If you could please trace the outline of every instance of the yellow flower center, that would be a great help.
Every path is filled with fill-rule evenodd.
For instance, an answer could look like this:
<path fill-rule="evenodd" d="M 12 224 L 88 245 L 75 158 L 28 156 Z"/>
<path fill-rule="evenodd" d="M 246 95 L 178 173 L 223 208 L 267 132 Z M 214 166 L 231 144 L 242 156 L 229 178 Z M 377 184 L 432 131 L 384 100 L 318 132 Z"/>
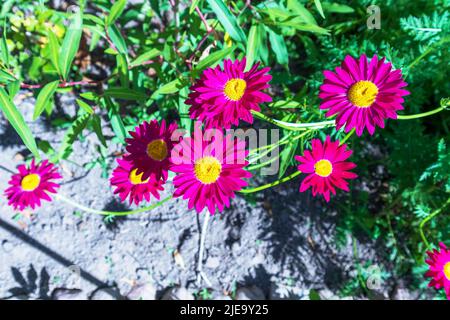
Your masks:
<path fill-rule="evenodd" d="M 154 160 L 158 161 L 162 161 L 166 158 L 168 154 L 167 145 L 165 141 L 161 139 L 156 139 L 158 140 L 154 140 L 147 145 L 147 152 L 148 156 Z"/>
<path fill-rule="evenodd" d="M 443 270 L 444 274 L 449 281 L 450 281 L 450 261 L 448 262 L 444 265 L 444 266 Z"/>
<path fill-rule="evenodd" d="M 242 79 L 238 78 L 234 78 L 227 81 L 224 88 L 224 93 L 226 97 L 230 100 L 235 101 L 239 101 L 243 96 L 245 92 L 247 85 L 246 81 Z"/>
<path fill-rule="evenodd" d="M 21 186 L 24 191 L 32 191 L 36 189 L 39 185 L 41 180 L 39 175 L 35 174 L 29 174 L 22 178 L 21 182 Z"/>
<path fill-rule="evenodd" d="M 327 177 L 332 173 L 333 169 L 332 165 L 330 161 L 326 159 L 322 159 L 322 160 L 317 161 L 314 166 L 315 173 L 320 176 L 323 177 Z"/>
<path fill-rule="evenodd" d="M 149 178 L 144 181 L 142 179 L 143 173 L 139 174 L 135 174 L 137 173 L 137 169 L 133 169 L 130 173 L 129 178 L 130 183 L 134 185 L 144 184 L 148 182 L 149 180 Z"/>
<path fill-rule="evenodd" d="M 370 107 L 376 99 L 378 92 L 378 88 L 373 82 L 369 81 L 358 81 L 351 86 L 347 93 L 348 98 L 353 105 L 359 107 L 363 108 Z"/>
<path fill-rule="evenodd" d="M 195 175 L 198 180 L 204 184 L 210 184 L 216 182 L 220 175 L 222 170 L 222 166 L 218 159 L 214 157 L 210 156 L 205 157 L 201 158 L 196 161 L 194 167 Z"/>

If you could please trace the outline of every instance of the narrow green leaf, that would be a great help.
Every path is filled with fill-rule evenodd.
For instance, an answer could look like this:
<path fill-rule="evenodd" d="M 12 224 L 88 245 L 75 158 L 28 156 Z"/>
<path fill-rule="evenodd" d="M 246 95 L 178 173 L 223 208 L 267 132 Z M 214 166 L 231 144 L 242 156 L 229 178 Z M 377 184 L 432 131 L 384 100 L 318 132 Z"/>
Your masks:
<path fill-rule="evenodd" d="M 73 144 L 81 133 L 86 127 L 91 115 L 87 113 L 82 113 L 84 114 L 79 115 L 70 128 L 67 130 L 62 143 L 59 150 L 58 155 L 58 159 L 67 159 L 72 152 L 72 146 Z"/>
<path fill-rule="evenodd" d="M 250 29 L 248 38 L 246 54 L 247 64 L 246 68 L 247 70 L 251 68 L 255 61 L 258 57 L 258 53 L 259 49 L 262 45 L 262 27 L 258 22 L 257 24 L 253 24 Z"/>
<path fill-rule="evenodd" d="M 41 90 L 38 95 L 33 115 L 33 121 L 37 119 L 45 109 L 49 102 L 50 104 L 55 92 L 58 87 L 59 81 L 54 81 L 45 85 Z"/>
<path fill-rule="evenodd" d="M 188 82 L 183 80 L 184 79 L 176 79 L 162 86 L 156 91 L 152 94 L 151 98 L 154 99 L 158 96 L 157 95 L 161 94 L 165 95 L 166 94 L 171 94 L 176 93 L 186 86 L 187 86 Z"/>
<path fill-rule="evenodd" d="M 127 47 L 126 43 L 120 31 L 115 25 L 111 25 L 108 29 L 108 34 L 112 42 L 120 53 L 127 55 L 128 50 Z"/>
<path fill-rule="evenodd" d="M 99 116 L 95 114 L 92 117 L 91 121 L 92 127 L 98 138 L 104 147 L 107 147 L 106 139 L 105 138 L 102 131 L 101 124 L 101 120 Z"/>
<path fill-rule="evenodd" d="M 116 65 L 118 70 L 120 83 L 121 86 L 127 88 L 129 87 L 129 72 L 127 59 L 125 55 L 120 53 L 116 56 Z"/>
<path fill-rule="evenodd" d="M 107 18 L 106 21 L 106 23 L 108 26 L 114 23 L 117 18 L 122 14 L 127 3 L 127 0 L 117 0 L 113 5 L 111 8 L 110 13 Z"/>
<path fill-rule="evenodd" d="M 226 57 L 235 50 L 235 46 L 231 46 L 233 47 L 228 47 L 219 51 L 217 51 L 209 55 L 204 59 L 199 62 L 196 67 L 192 70 L 192 74 L 194 77 L 196 76 L 205 69 L 209 67 L 214 67 L 215 65 Z"/>
<path fill-rule="evenodd" d="M 89 104 L 88 104 L 82 100 L 80 99 L 76 99 L 77 104 L 87 113 L 92 114 L 94 113 L 94 111 Z"/>
<path fill-rule="evenodd" d="M 185 87 L 180 90 L 179 97 L 179 104 L 178 111 L 179 113 L 181 126 L 187 130 L 189 133 L 191 130 L 192 122 L 189 115 L 188 110 L 189 112 L 189 106 L 185 104 L 185 100 L 187 99 L 189 92 L 189 91 L 188 87 Z"/>
<path fill-rule="evenodd" d="M 288 64 L 288 54 L 286 45 L 283 36 L 278 34 L 271 30 L 272 29 L 267 28 L 267 31 L 269 35 L 269 40 L 271 44 L 272 49 L 276 55 L 276 59 L 279 64 L 287 66 Z"/>
<path fill-rule="evenodd" d="M 8 84 L 7 87 L 11 100 L 13 100 L 15 96 L 16 96 L 20 89 L 21 82 L 19 79 Z"/>
<path fill-rule="evenodd" d="M 24 143 L 27 148 L 32 152 L 34 156 L 38 159 L 40 158 L 39 152 L 34 138 L 22 115 L 16 107 L 10 97 L 3 88 L 0 87 L 0 108 L 3 111 L 6 118 L 13 127 L 20 137 Z"/>
<path fill-rule="evenodd" d="M 317 9 L 322 17 L 323 18 L 325 19 L 325 16 L 323 10 L 322 5 L 320 0 L 314 0 L 315 5 Z"/>
<path fill-rule="evenodd" d="M 189 11 L 189 14 L 192 14 L 195 10 L 196 6 L 197 7 L 200 0 L 193 0 Z"/>
<path fill-rule="evenodd" d="M 50 54 L 50 60 L 53 65 L 57 71 L 57 72 L 60 76 L 61 74 L 59 66 L 59 61 L 60 57 L 59 57 L 61 49 L 60 50 L 60 45 L 56 36 L 50 29 L 47 34 L 48 35 L 49 43 L 48 43 Z"/>
<path fill-rule="evenodd" d="M 280 155 L 280 163 L 279 178 L 283 177 L 286 171 L 289 166 L 295 152 L 298 146 L 299 140 L 300 139 L 295 139 L 297 140 L 292 141 L 289 143 L 287 145 L 282 151 Z"/>
<path fill-rule="evenodd" d="M 332 13 L 340 13 L 344 14 L 349 13 L 353 13 L 355 10 L 351 7 L 347 5 L 336 3 L 329 3 L 325 2 L 324 4 L 323 2 L 323 7 L 324 11 Z"/>
<path fill-rule="evenodd" d="M 6 36 L 6 20 L 8 19 L 5 19 L 3 25 L 3 31 L 2 36 L 0 40 L 0 58 L 3 62 L 5 65 L 9 67 L 9 56 L 10 58 L 9 50 L 7 45 Z"/>
<path fill-rule="evenodd" d="M 72 63 L 78 50 L 82 34 L 83 23 L 82 14 L 81 10 L 78 12 L 73 14 L 71 23 L 67 31 L 60 49 L 59 62 L 59 69 L 63 78 L 66 80 L 68 76 Z"/>
<path fill-rule="evenodd" d="M 229 36 L 236 41 L 244 43 L 246 42 L 246 37 L 243 31 L 240 27 L 237 21 L 235 16 L 233 15 L 225 4 L 222 0 L 207 0 L 211 8 L 216 15 L 219 21 L 227 32 L 231 35 Z"/>
<path fill-rule="evenodd" d="M 300 17 L 303 21 L 304 22 L 310 24 L 317 25 L 317 23 L 314 17 L 311 13 L 311 12 L 306 9 L 302 3 L 301 3 L 297 0 L 288 0 L 287 7 L 294 13 Z"/>
<path fill-rule="evenodd" d="M 0 70 L 0 83 L 7 84 L 7 83 L 16 81 L 17 79 L 9 73 L 4 70 Z"/>
<path fill-rule="evenodd" d="M 124 144 L 125 140 L 127 134 L 122 120 L 119 113 L 119 106 L 113 102 L 110 98 L 106 97 L 104 99 L 104 103 L 106 108 L 108 112 L 108 116 L 110 120 L 111 126 L 117 138 Z"/>
<path fill-rule="evenodd" d="M 130 63 L 130 67 L 135 67 L 142 64 L 143 63 L 156 57 L 162 53 L 157 49 L 151 49 L 151 50 L 139 56 L 134 60 Z"/>
<path fill-rule="evenodd" d="M 126 100 L 143 100 L 147 99 L 147 95 L 144 93 L 133 89 L 120 87 L 113 87 L 109 88 L 104 91 L 104 95 L 108 97 Z"/>

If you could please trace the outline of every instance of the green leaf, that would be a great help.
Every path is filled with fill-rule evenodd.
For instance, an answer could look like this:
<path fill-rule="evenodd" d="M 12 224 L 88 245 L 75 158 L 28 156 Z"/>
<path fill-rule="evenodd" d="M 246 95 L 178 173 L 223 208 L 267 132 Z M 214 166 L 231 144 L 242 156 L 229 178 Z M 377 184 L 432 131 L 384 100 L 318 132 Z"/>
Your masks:
<path fill-rule="evenodd" d="M 59 83 L 59 81 L 54 81 L 45 85 L 41 90 L 37 98 L 35 107 L 33 115 L 33 121 L 37 119 L 46 108 L 49 102 L 50 103 L 55 92 L 58 87 Z"/>
<path fill-rule="evenodd" d="M 189 133 L 191 130 L 192 122 L 189 115 L 189 106 L 185 104 L 185 100 L 187 99 L 189 92 L 189 91 L 188 87 L 185 87 L 180 90 L 179 97 L 179 104 L 178 111 L 179 113 L 181 126 L 187 130 Z"/>
<path fill-rule="evenodd" d="M 24 143 L 27 148 L 32 152 L 34 156 L 38 159 L 40 158 L 39 152 L 34 138 L 22 115 L 18 110 L 12 101 L 10 97 L 3 88 L 0 87 L 0 108 L 3 111 L 6 118 L 13 127 L 20 137 Z"/>
<path fill-rule="evenodd" d="M 279 178 L 282 178 L 290 164 L 291 161 L 298 146 L 299 140 L 300 139 L 297 139 L 293 141 L 290 141 L 281 153 L 280 158 L 281 164 L 280 162 Z"/>
<path fill-rule="evenodd" d="M 98 138 L 104 147 L 108 147 L 107 146 L 106 140 L 102 132 L 101 124 L 101 120 L 99 116 L 95 114 L 94 114 L 91 120 L 92 127 Z"/>
<path fill-rule="evenodd" d="M 7 83 L 16 81 L 17 79 L 9 73 L 4 70 L 0 70 L 0 83 L 2 83 L 7 84 Z"/>
<path fill-rule="evenodd" d="M 2 37 L 0 40 L 0 58 L 6 66 L 9 66 L 9 57 L 10 57 L 6 39 L 6 21 L 7 19 L 4 20 L 3 28 L 3 32 Z"/>
<path fill-rule="evenodd" d="M 192 71 L 192 75 L 195 77 L 201 72 L 205 69 L 209 67 L 213 67 L 219 62 L 229 55 L 230 54 L 235 50 L 235 46 L 231 46 L 233 47 L 228 47 L 219 51 L 217 51 L 209 55 L 204 59 L 200 61 L 197 65 Z"/>
<path fill-rule="evenodd" d="M 144 100 L 148 98 L 146 94 L 142 92 L 133 89 L 121 87 L 113 87 L 109 88 L 104 91 L 104 95 L 111 98 L 114 98 L 126 100 L 134 100 L 132 101 L 140 100 Z"/>
<path fill-rule="evenodd" d="M 292 100 L 291 101 L 279 100 L 280 101 L 273 102 L 269 104 L 268 105 L 269 108 L 286 109 L 294 109 L 303 107 L 303 105 L 299 102 Z"/>
<path fill-rule="evenodd" d="M 106 21 L 106 25 L 108 25 L 108 26 L 114 23 L 118 17 L 122 14 L 127 3 L 127 0 L 117 0 L 113 5 L 111 8 L 110 13 L 107 18 Z"/>
<path fill-rule="evenodd" d="M 269 40 L 271 44 L 272 49 L 276 55 L 276 59 L 279 64 L 287 66 L 288 64 L 288 54 L 286 45 L 283 36 L 276 33 L 269 28 L 267 28 L 267 29 L 269 36 Z"/>
<path fill-rule="evenodd" d="M 113 102 L 110 98 L 106 97 L 104 99 L 104 103 L 108 112 L 108 117 L 109 117 L 112 128 L 117 138 L 123 143 L 125 142 L 126 134 L 127 134 L 122 120 L 119 113 L 119 106 Z"/>
<path fill-rule="evenodd" d="M 189 11 L 189 14 L 192 14 L 195 10 L 196 6 L 197 7 L 200 0 L 193 0 Z"/>
<path fill-rule="evenodd" d="M 313 15 L 305 8 L 303 4 L 302 4 L 297 0 L 289 0 L 287 6 L 290 10 L 303 20 L 303 22 L 310 24 L 317 25 L 317 23 Z"/>
<path fill-rule="evenodd" d="M 315 5 L 317 9 L 322 17 L 323 18 L 325 19 L 325 16 L 323 10 L 322 5 L 320 1 L 321 0 L 314 0 Z"/>
<path fill-rule="evenodd" d="M 237 21 L 235 16 L 233 15 L 225 4 L 222 0 L 207 0 L 211 8 L 216 15 L 219 21 L 227 32 L 231 35 L 229 36 L 236 41 L 244 43 L 246 42 L 246 37 L 243 31 L 240 27 Z"/>
<path fill-rule="evenodd" d="M 50 30 L 49 30 L 47 34 L 48 35 L 49 43 L 48 43 L 50 54 L 50 60 L 53 65 L 59 74 L 61 75 L 61 73 L 59 67 L 59 62 L 60 56 L 59 58 L 60 52 L 60 45 L 56 36 L 55 33 Z"/>
<path fill-rule="evenodd" d="M 355 10 L 351 7 L 347 5 L 336 3 L 331 3 L 325 2 L 324 4 L 323 2 L 323 7 L 324 11 L 332 13 L 340 13 L 344 14 L 349 13 L 353 13 Z"/>
<path fill-rule="evenodd" d="M 161 52 L 157 49 L 151 49 L 151 50 L 139 56 L 134 60 L 130 63 L 130 67 L 135 67 L 140 65 L 145 62 L 154 58 L 161 54 Z"/>
<path fill-rule="evenodd" d="M 94 113 L 94 111 L 89 104 L 88 104 L 82 100 L 80 99 L 76 99 L 77 104 L 87 113 L 92 114 Z"/>
<path fill-rule="evenodd" d="M 183 79 L 176 79 L 164 85 L 158 89 L 158 90 L 153 93 L 151 98 L 153 99 L 157 97 L 157 95 L 162 94 L 172 94 L 178 92 L 188 84 L 187 82 L 182 80 Z"/>
<path fill-rule="evenodd" d="M 71 65 L 78 50 L 82 34 L 83 24 L 82 14 L 81 10 L 78 12 L 73 14 L 71 23 L 67 31 L 60 49 L 59 62 L 59 69 L 63 79 L 67 79 L 71 66 Z"/>
<path fill-rule="evenodd" d="M 258 53 L 259 49 L 262 45 L 262 36 L 263 28 L 258 22 L 257 24 L 253 24 L 250 29 L 248 38 L 246 54 L 247 62 L 246 70 L 250 69 L 253 64 L 258 57 Z"/>
<path fill-rule="evenodd" d="M 58 159 L 67 159 L 72 152 L 72 146 L 73 144 L 81 133 L 86 127 L 91 115 L 88 113 L 84 113 L 79 115 L 70 128 L 67 130 L 62 143 L 59 150 L 58 155 Z"/>
<path fill-rule="evenodd" d="M 320 294 L 315 289 L 311 289 L 309 293 L 309 299 L 312 300 L 321 300 Z"/>
<path fill-rule="evenodd" d="M 7 85 L 7 87 L 11 100 L 15 99 L 14 98 L 20 90 L 21 81 L 19 80 L 15 80 L 17 81 L 11 82 Z"/>
<path fill-rule="evenodd" d="M 120 31 L 115 25 L 111 25 L 108 29 L 108 34 L 112 42 L 120 53 L 127 55 L 128 50 L 127 47 L 126 43 Z"/>

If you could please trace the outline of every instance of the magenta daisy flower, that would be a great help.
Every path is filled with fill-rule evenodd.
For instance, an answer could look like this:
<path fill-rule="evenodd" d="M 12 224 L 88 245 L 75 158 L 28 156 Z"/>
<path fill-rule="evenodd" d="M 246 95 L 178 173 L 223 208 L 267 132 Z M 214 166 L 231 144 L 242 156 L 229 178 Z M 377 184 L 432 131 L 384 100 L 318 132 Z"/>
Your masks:
<path fill-rule="evenodd" d="M 18 172 L 12 176 L 9 182 L 10 187 L 4 191 L 8 201 L 8 205 L 13 206 L 15 210 L 19 209 L 21 211 L 28 207 L 34 208 L 41 206 L 41 200 L 51 201 L 52 200 L 48 193 L 56 193 L 58 188 L 61 186 L 53 181 L 62 178 L 54 165 L 46 160 L 36 165 L 34 159 L 33 159 L 30 166 L 23 165 L 17 166 Z"/>
<path fill-rule="evenodd" d="M 191 105 L 189 112 L 191 118 L 200 120 L 205 123 L 206 128 L 230 128 L 232 124 L 237 126 L 241 119 L 246 122 L 253 123 L 252 110 L 260 111 L 259 104 L 272 101 L 270 96 L 261 91 L 269 87 L 269 82 L 272 77 L 267 74 L 271 68 L 263 68 L 258 70 L 259 63 L 255 64 L 248 72 L 244 72 L 246 64 L 246 58 L 241 61 L 237 60 L 233 62 L 230 60 L 225 60 L 223 64 L 223 70 L 219 65 L 215 68 L 209 68 L 204 71 L 200 79 L 190 88 L 191 92 L 188 99 L 186 100 L 186 104 Z"/>
<path fill-rule="evenodd" d="M 336 121 L 337 130 L 345 125 L 345 133 L 355 128 L 358 136 L 362 135 L 365 127 L 372 136 L 376 126 L 384 128 L 384 118 L 397 119 L 397 110 L 402 110 L 403 96 L 408 95 L 409 91 L 400 89 L 408 84 L 403 80 L 401 70 L 392 70 L 392 63 L 385 63 L 385 57 L 380 60 L 376 55 L 368 62 L 365 54 L 356 60 L 348 54 L 341 66 L 335 69 L 335 73 L 330 71 L 324 71 L 325 80 L 321 86 L 319 96 L 323 100 L 319 109 L 329 109 L 325 116 L 329 117 L 337 114 Z"/>
<path fill-rule="evenodd" d="M 166 180 L 170 163 L 169 158 L 170 153 L 175 143 L 172 139 L 172 135 L 177 128 L 177 124 L 173 122 L 168 127 L 163 119 L 160 126 L 155 119 L 150 122 L 144 122 L 135 128 L 135 131 L 129 132 L 132 138 L 126 138 L 127 145 L 126 150 L 130 153 L 124 156 L 124 159 L 131 162 L 133 168 L 137 169 L 136 174 L 142 174 L 142 179 L 147 180 L 151 175 L 157 180 L 161 179 Z"/>
<path fill-rule="evenodd" d="M 179 174 L 173 180 L 175 188 L 174 197 L 183 196 L 183 199 L 189 199 L 188 204 L 189 209 L 195 208 L 199 214 L 206 206 L 212 215 L 216 212 L 216 206 L 221 213 L 225 207 L 230 207 L 230 198 L 234 198 L 235 193 L 247 185 L 248 183 L 242 179 L 251 177 L 251 174 L 243 169 L 249 163 L 244 159 L 248 154 L 248 150 L 245 150 L 245 142 L 233 139 L 231 135 L 225 136 L 223 139 L 210 142 L 205 141 L 195 133 L 193 137 L 184 138 L 174 150 L 172 157 L 173 164 L 171 170 Z"/>
<path fill-rule="evenodd" d="M 428 272 L 424 276 L 432 278 L 430 281 L 429 286 L 438 289 L 444 288 L 446 294 L 448 299 L 450 300 L 450 249 L 446 247 L 444 243 L 439 244 L 440 248 L 439 250 L 427 251 L 427 253 L 430 259 L 427 259 L 426 262 L 430 267 Z"/>
<path fill-rule="evenodd" d="M 303 156 L 295 156 L 295 159 L 300 162 L 298 170 L 304 173 L 308 174 L 301 184 L 299 192 L 303 192 L 312 187 L 313 197 L 317 194 L 322 194 L 327 202 L 330 200 L 330 192 L 336 194 L 335 188 L 343 189 L 345 191 L 349 191 L 347 179 L 355 179 L 357 175 L 349 171 L 357 166 L 354 163 L 345 161 L 351 156 L 352 150 L 346 150 L 346 144 L 340 145 L 339 141 L 331 142 L 330 136 L 327 136 L 323 145 L 319 139 L 312 139 L 312 151 L 306 150 Z"/>
<path fill-rule="evenodd" d="M 133 202 L 137 205 L 144 199 L 149 202 L 152 194 L 156 199 L 160 200 L 159 191 L 165 190 L 162 186 L 164 181 L 161 179 L 156 180 L 154 176 L 151 176 L 145 180 L 142 178 L 143 174 L 137 174 L 137 169 L 133 168 L 131 162 L 121 159 L 117 159 L 118 165 L 113 172 L 110 181 L 112 186 L 115 186 L 114 194 L 118 194 L 123 203 L 129 196 L 129 203 L 132 204 Z"/>

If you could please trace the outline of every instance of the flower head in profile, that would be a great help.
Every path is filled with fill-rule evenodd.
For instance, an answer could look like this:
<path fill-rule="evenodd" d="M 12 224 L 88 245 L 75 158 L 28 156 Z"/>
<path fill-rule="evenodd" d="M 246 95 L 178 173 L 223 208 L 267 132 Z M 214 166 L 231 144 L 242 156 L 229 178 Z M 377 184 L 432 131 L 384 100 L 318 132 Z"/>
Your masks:
<path fill-rule="evenodd" d="M 219 65 L 215 68 L 209 68 L 204 71 L 200 79 L 190 88 L 191 92 L 188 99 L 186 100 L 186 104 L 191 105 L 189 112 L 191 118 L 204 122 L 206 128 L 229 128 L 233 125 L 238 125 L 240 120 L 253 124 L 252 110 L 260 111 L 259 104 L 272 101 L 270 96 L 261 91 L 269 87 L 269 82 L 272 78 L 268 73 L 271 68 L 265 68 L 259 69 L 259 63 L 255 64 L 249 71 L 245 72 L 246 62 L 245 58 L 241 61 L 237 60 L 233 62 L 230 60 L 225 60 L 223 64 L 223 70 Z"/>
<path fill-rule="evenodd" d="M 303 192 L 312 187 L 313 196 L 319 194 L 323 195 L 327 203 L 330 199 L 330 192 L 336 195 L 336 188 L 342 189 L 347 192 L 349 191 L 347 179 L 355 179 L 357 175 L 349 171 L 357 166 L 354 163 L 345 161 L 352 155 L 352 150 L 347 150 L 345 144 L 339 146 L 339 141 L 331 142 L 330 138 L 328 135 L 324 143 L 317 139 L 312 139 L 312 151 L 306 150 L 303 156 L 295 156 L 295 159 L 300 162 L 298 170 L 307 174 L 300 187 L 300 192 Z"/>
<path fill-rule="evenodd" d="M 199 214 L 206 206 L 211 214 L 216 213 L 216 207 L 220 213 L 224 208 L 230 206 L 230 198 L 234 198 L 235 192 L 240 190 L 248 184 L 242 179 L 251 177 L 250 173 L 243 169 L 249 163 L 244 159 L 248 154 L 248 150 L 245 150 L 245 142 L 234 139 L 231 135 L 225 136 L 219 133 L 215 135 L 211 141 L 205 141 L 202 135 L 194 133 L 192 137 L 185 138 L 173 149 L 171 170 L 178 174 L 173 181 L 175 189 L 174 197 L 178 197 L 183 196 L 183 199 L 188 199 L 188 209 L 194 208 Z"/>
<path fill-rule="evenodd" d="M 18 172 L 12 176 L 9 182 L 10 187 L 5 190 L 5 194 L 8 200 L 8 205 L 13 206 L 15 210 L 19 209 L 21 211 L 28 207 L 34 208 L 41 206 L 41 200 L 51 201 L 50 193 L 56 193 L 60 185 L 53 181 L 62 178 L 53 164 L 45 160 L 38 164 L 36 164 L 34 158 L 31 162 L 30 166 L 22 165 L 18 166 Z"/>
<path fill-rule="evenodd" d="M 145 180 L 151 176 L 156 180 L 162 179 L 166 181 L 170 162 L 170 153 L 175 143 L 171 138 L 178 125 L 174 122 L 167 126 L 164 120 L 161 121 L 161 126 L 155 119 L 150 122 L 144 122 L 135 128 L 135 131 L 130 132 L 131 138 L 126 138 L 127 145 L 126 149 L 129 154 L 125 155 L 124 159 L 130 162 L 133 168 L 137 168 L 136 175 L 142 174 L 142 179 Z"/>
<path fill-rule="evenodd" d="M 408 85 L 403 79 L 401 70 L 392 70 L 392 63 L 385 63 L 385 58 L 380 59 L 375 55 L 369 62 L 364 54 L 358 60 L 348 55 L 344 60 L 341 66 L 336 68 L 335 72 L 329 71 L 324 71 L 325 80 L 321 86 L 319 96 L 323 100 L 319 109 L 327 109 L 326 117 L 330 117 L 337 114 L 336 121 L 337 130 L 345 125 L 345 133 L 355 128 L 358 136 L 362 135 L 365 128 L 373 135 L 376 126 L 383 128 L 385 118 L 397 119 L 397 110 L 403 110 L 403 96 L 408 95 L 408 91 L 401 88 Z"/>
<path fill-rule="evenodd" d="M 114 169 L 110 181 L 112 186 L 115 186 L 114 194 L 118 194 L 123 203 L 129 196 L 129 204 L 135 203 L 137 205 L 145 199 L 149 203 L 152 194 L 156 199 L 160 200 L 159 192 L 165 189 L 163 187 L 164 181 L 161 179 L 155 179 L 154 175 L 146 179 L 142 178 L 143 174 L 137 174 L 137 169 L 133 168 L 131 162 L 123 159 L 117 159 L 118 166 Z"/>
<path fill-rule="evenodd" d="M 429 259 L 426 260 L 426 262 L 429 266 L 429 270 L 424 276 L 431 278 L 429 285 L 430 287 L 434 287 L 437 289 L 444 289 L 447 297 L 450 301 L 450 249 L 446 247 L 444 243 L 441 242 L 439 245 L 439 250 L 435 249 L 427 252 Z"/>

